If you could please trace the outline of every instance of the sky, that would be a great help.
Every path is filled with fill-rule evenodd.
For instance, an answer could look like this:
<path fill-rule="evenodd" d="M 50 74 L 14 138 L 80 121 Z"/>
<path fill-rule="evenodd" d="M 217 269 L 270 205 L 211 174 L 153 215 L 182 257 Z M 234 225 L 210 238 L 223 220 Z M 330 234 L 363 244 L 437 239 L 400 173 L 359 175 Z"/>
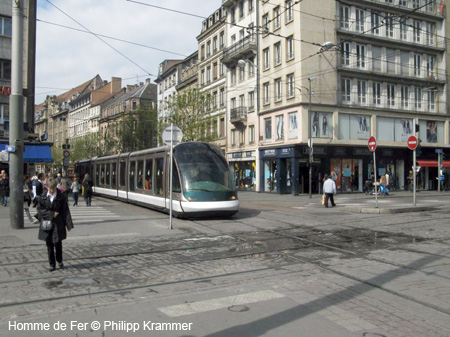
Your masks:
<path fill-rule="evenodd" d="M 220 8 L 222 0 L 38 0 L 37 19 L 36 76 L 36 104 L 42 103 L 48 95 L 58 95 L 87 81 L 99 74 L 103 80 L 111 81 L 111 77 L 122 77 L 122 86 L 144 82 L 148 77 L 153 84 L 158 72 L 159 64 L 166 59 L 183 59 L 198 49 L 196 37 L 200 34 L 203 20 Z M 169 11 L 147 5 L 157 6 L 176 11 Z M 98 35 L 105 43 L 91 33 L 80 32 L 89 31 Z M 187 12 L 193 15 L 186 15 L 177 12 Z M 107 37 L 123 40 L 128 42 L 114 40 Z"/>

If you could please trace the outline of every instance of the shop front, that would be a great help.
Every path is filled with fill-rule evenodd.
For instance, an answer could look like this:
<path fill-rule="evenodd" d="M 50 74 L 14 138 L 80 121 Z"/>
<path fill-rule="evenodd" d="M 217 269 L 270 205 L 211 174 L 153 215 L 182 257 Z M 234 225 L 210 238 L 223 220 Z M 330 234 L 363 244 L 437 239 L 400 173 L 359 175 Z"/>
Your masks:
<path fill-rule="evenodd" d="M 232 173 L 235 178 L 235 185 L 238 190 L 246 190 L 255 191 L 256 187 L 256 164 L 255 151 L 247 151 L 243 152 L 237 152 L 228 154 L 228 160 L 230 167 Z"/>

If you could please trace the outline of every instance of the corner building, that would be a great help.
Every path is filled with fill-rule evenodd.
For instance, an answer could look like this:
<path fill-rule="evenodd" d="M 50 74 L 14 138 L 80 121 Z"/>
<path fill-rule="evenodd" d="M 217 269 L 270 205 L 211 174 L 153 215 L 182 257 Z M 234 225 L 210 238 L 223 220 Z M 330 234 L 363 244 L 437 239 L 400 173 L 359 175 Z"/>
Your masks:
<path fill-rule="evenodd" d="M 236 92 L 236 107 L 247 106 L 247 115 L 238 114 L 242 125 L 245 141 L 238 144 L 230 134 L 228 157 L 232 165 L 233 153 L 242 146 L 242 153 L 250 153 L 250 140 L 254 140 L 257 152 L 254 156 L 256 163 L 257 191 L 299 194 L 309 192 L 309 166 L 310 162 L 308 140 L 312 141 L 312 193 L 320 193 L 323 174 L 334 171 L 338 174 L 337 186 L 339 192 L 362 192 L 365 180 L 374 178 L 373 158 L 367 147 L 369 136 L 376 136 L 377 178 L 384 172 L 389 172 L 394 186 L 401 190 L 408 188 L 408 178 L 412 165 L 412 153 L 405 144 L 409 136 L 415 135 L 421 140 L 422 150 L 418 157 L 419 170 L 418 176 L 418 189 L 437 189 L 437 149 L 450 156 L 449 121 L 447 99 L 448 92 L 446 72 L 447 55 L 446 46 L 446 7 L 443 2 L 419 0 L 411 1 L 394 0 L 378 1 L 336 1 L 326 0 L 297 2 L 288 0 L 258 1 L 256 27 L 261 27 L 256 33 L 254 48 L 257 69 L 253 84 L 256 90 L 256 113 L 250 118 L 249 99 L 238 100 L 245 90 L 237 90 L 239 82 L 239 69 L 233 75 L 233 63 L 229 62 L 229 84 L 233 84 L 233 77 L 237 85 L 229 87 L 230 123 L 237 126 L 233 112 L 232 92 Z M 242 6 L 248 5 L 248 1 L 230 1 L 226 2 L 231 23 L 233 10 L 237 19 Z M 250 47 L 251 43 L 245 44 L 247 28 L 239 45 Z M 256 136 L 252 136 L 250 125 L 255 125 Z M 449 162 L 444 161 L 444 173 Z M 246 84 L 248 90 L 252 84 Z"/>

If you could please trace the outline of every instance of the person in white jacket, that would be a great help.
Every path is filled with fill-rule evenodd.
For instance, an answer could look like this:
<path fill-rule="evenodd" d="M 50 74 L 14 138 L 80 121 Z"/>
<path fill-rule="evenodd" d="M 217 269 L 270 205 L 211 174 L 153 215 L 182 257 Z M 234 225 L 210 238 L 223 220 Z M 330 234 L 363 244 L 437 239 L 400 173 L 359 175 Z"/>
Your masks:
<path fill-rule="evenodd" d="M 335 181 L 331 178 L 336 175 L 335 174 L 334 172 L 331 172 L 330 176 L 328 177 L 324 183 L 323 188 L 323 192 L 325 195 L 325 204 L 324 206 L 328 208 L 328 200 L 332 201 L 331 202 L 332 207 L 335 207 L 336 205 L 334 201 L 334 195 L 336 195 L 336 186 Z"/>

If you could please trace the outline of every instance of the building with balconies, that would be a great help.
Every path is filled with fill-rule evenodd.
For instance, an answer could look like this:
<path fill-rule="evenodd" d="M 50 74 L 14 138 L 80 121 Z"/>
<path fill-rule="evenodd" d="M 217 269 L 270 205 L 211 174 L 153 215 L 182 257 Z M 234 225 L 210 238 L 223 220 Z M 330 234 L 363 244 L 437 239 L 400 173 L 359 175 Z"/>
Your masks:
<path fill-rule="evenodd" d="M 406 189 L 412 163 L 412 154 L 405 144 L 408 136 L 417 135 L 422 141 L 422 153 L 418 158 L 422 166 L 418 175 L 419 188 L 431 189 L 436 187 L 438 171 L 436 149 L 450 154 L 450 129 L 448 109 L 447 50 L 445 42 L 447 38 L 446 7 L 435 1 L 321 0 L 313 2 L 302 2 L 299 10 L 294 10 L 292 1 L 278 0 L 261 3 L 260 77 L 261 103 L 259 114 L 261 128 L 257 132 L 259 143 L 261 191 L 283 193 L 309 193 L 310 165 L 312 193 L 320 192 L 320 182 L 324 173 L 336 172 L 338 190 L 342 192 L 363 191 L 364 181 L 374 179 L 373 158 L 367 147 L 369 136 L 375 136 L 377 140 L 377 176 L 387 171 L 391 176 L 391 182 L 397 189 Z M 308 143 L 312 145 L 313 157 L 309 155 Z"/>

